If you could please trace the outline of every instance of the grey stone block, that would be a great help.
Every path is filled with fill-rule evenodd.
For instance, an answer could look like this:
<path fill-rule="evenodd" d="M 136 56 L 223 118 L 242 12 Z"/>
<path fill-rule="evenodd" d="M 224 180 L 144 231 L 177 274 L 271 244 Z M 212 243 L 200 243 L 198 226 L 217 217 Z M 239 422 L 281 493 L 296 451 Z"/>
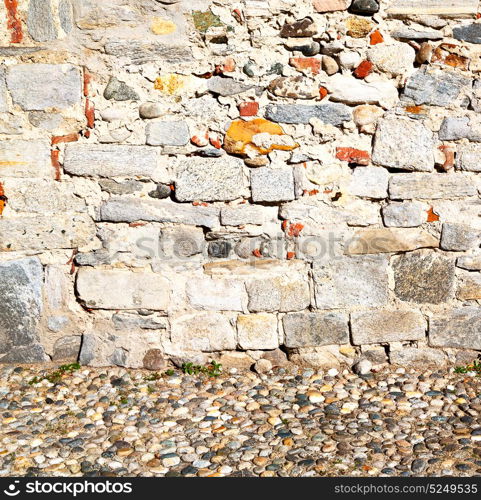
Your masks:
<path fill-rule="evenodd" d="M 365 166 L 367 167 L 359 167 L 354 169 L 349 187 L 349 193 L 356 196 L 377 199 L 382 199 L 388 197 L 388 191 L 389 173 L 385 168 Z"/>
<path fill-rule="evenodd" d="M 30 36 L 37 42 L 45 42 L 57 39 L 58 33 L 53 16 L 52 9 L 51 0 L 30 0 L 28 8 L 27 19 L 27 25 Z"/>
<path fill-rule="evenodd" d="M 433 134 L 420 122 L 404 118 L 391 117 L 379 121 L 375 137 L 372 159 L 373 163 L 387 167 L 396 168 L 411 171 L 433 171 L 434 167 L 434 145 Z"/>
<path fill-rule="evenodd" d="M 322 309 L 334 309 L 348 307 L 366 306 L 373 307 L 386 305 L 389 296 L 388 275 L 388 257 L 381 255 L 371 256 L 338 257 L 328 263 L 313 263 L 313 275 L 315 287 L 315 293 L 317 308 Z"/>
<path fill-rule="evenodd" d="M 382 213 L 384 224 L 389 227 L 418 227 L 427 221 L 429 207 L 427 204 L 415 201 L 408 201 L 406 202 L 392 202 L 382 208 Z"/>
<path fill-rule="evenodd" d="M 453 259 L 440 256 L 433 253 L 415 253 L 408 253 L 394 259 L 392 266 L 393 266 L 395 283 L 395 293 L 398 298 L 404 301 L 419 303 L 440 304 L 449 300 L 453 297 L 453 293 L 455 273 L 455 267 Z"/>
<path fill-rule="evenodd" d="M 222 96 L 230 96 L 239 94 L 245 92 L 253 87 L 253 85 L 246 84 L 231 78 L 227 78 L 216 76 L 207 80 L 207 89 L 214 94 Z"/>
<path fill-rule="evenodd" d="M 283 317 L 284 341 L 286 347 L 291 348 L 313 347 L 329 345 L 344 344 L 349 342 L 349 336 L 348 319 L 347 315 L 340 313 L 310 312 L 299 312 L 287 314 Z"/>
<path fill-rule="evenodd" d="M 459 169 L 466 171 L 481 172 L 481 144 L 470 144 L 464 145 L 458 145 L 456 162 Z"/>
<path fill-rule="evenodd" d="M 127 58 L 133 64 L 138 65 L 153 62 L 164 61 L 168 63 L 177 64 L 192 61 L 192 53 L 190 47 L 186 46 L 171 46 L 158 42 L 133 40 L 131 39 L 117 39 L 110 39 L 104 44 L 106 54 L 119 58 Z"/>
<path fill-rule="evenodd" d="M 5 78 L 6 73 L 5 68 L 6 67 L 0 66 L 0 112 L 7 112 L 8 110 L 8 100 L 6 83 Z"/>
<path fill-rule="evenodd" d="M 120 81 L 115 77 L 111 77 L 104 91 L 104 98 L 108 100 L 123 101 L 128 101 L 130 100 L 135 101 L 139 100 L 139 96 L 135 90 L 124 82 Z"/>
<path fill-rule="evenodd" d="M 424 339 L 427 326 L 426 321 L 421 313 L 417 311 L 396 310 L 371 310 L 364 312 L 355 312 L 351 314 L 351 326 L 353 343 L 357 345 L 420 340 Z"/>
<path fill-rule="evenodd" d="M 79 176 L 119 177 L 122 176 L 141 176 L 150 177 L 154 172 L 157 166 L 158 149 L 146 146 L 112 145 L 75 143 L 67 145 L 65 150 L 64 169 L 68 173 Z"/>
<path fill-rule="evenodd" d="M 58 11 L 60 24 L 62 28 L 67 34 L 71 32 L 73 28 L 73 15 L 72 6 L 70 0 L 61 0 L 58 7 Z"/>
<path fill-rule="evenodd" d="M 454 223 L 443 223 L 440 245 L 442 249 L 450 251 L 466 251 L 479 246 L 481 237 L 481 231 L 467 225 Z"/>
<path fill-rule="evenodd" d="M 481 350 L 481 336 L 479 332 L 481 331 L 481 312 L 479 307 L 471 306 L 454 309 L 444 314 L 437 315 L 430 319 L 429 324 L 429 342 L 431 346 L 440 347 Z"/>
<path fill-rule="evenodd" d="M 463 139 L 468 139 L 474 142 L 481 142 L 481 127 L 475 122 L 472 123 L 469 116 L 456 117 L 454 116 L 450 116 L 443 119 L 439 132 L 439 139 L 443 141 L 453 141 Z"/>
<path fill-rule="evenodd" d="M 40 344 L 30 344 L 32 345 L 18 347 L 14 347 L 4 356 L 0 358 L 0 363 L 7 364 L 17 363 L 19 364 L 42 363 L 48 362 L 49 360 L 48 356 L 45 353 L 43 346 Z"/>
<path fill-rule="evenodd" d="M 326 124 L 330 124 L 335 126 L 339 126 L 346 122 L 351 120 L 352 116 L 351 109 L 346 105 L 339 103 L 327 103 L 325 104 L 311 106 L 307 105 L 285 104 L 272 104 L 267 106 L 266 113 L 266 118 L 275 122 L 291 124 L 308 124 L 311 118 L 317 118 Z"/>
<path fill-rule="evenodd" d="M 292 168 L 274 169 L 263 167 L 251 170 L 251 180 L 252 198 L 254 202 L 272 202 L 289 201 L 294 200 L 295 196 L 294 185 L 294 178 Z"/>
<path fill-rule="evenodd" d="M 21 346 L 27 346 L 39 342 L 39 322 L 42 310 L 43 267 L 37 258 L 25 259 L 0 263 L 0 354 L 9 354 L 9 359 L 14 360 L 16 349 Z"/>
<path fill-rule="evenodd" d="M 54 350 L 52 358 L 53 361 L 63 360 L 76 361 L 79 357 L 82 341 L 82 337 L 78 335 L 72 335 L 63 337 L 57 340 L 54 345 Z"/>
<path fill-rule="evenodd" d="M 9 67 L 7 71 L 7 84 L 14 102 L 22 107 L 25 111 L 44 110 L 48 108 L 67 108 L 81 101 L 82 80 L 79 69 L 71 65 L 65 64 L 61 65 L 43 64 L 22 64 Z"/>
<path fill-rule="evenodd" d="M 453 29 L 453 37 L 458 40 L 476 44 L 481 44 L 481 25 L 478 23 L 471 23 L 473 24 L 456 26 Z"/>
<path fill-rule="evenodd" d="M 146 130 L 146 144 L 153 146 L 185 146 L 190 140 L 190 134 L 188 124 L 184 121 L 157 121 L 148 123 Z"/>
<path fill-rule="evenodd" d="M 246 190 L 243 171 L 243 164 L 242 160 L 232 157 L 227 157 L 220 159 L 207 159 L 196 157 L 180 159 L 176 166 L 175 197 L 179 202 L 192 201 L 229 201 L 240 197 L 244 194 Z"/>

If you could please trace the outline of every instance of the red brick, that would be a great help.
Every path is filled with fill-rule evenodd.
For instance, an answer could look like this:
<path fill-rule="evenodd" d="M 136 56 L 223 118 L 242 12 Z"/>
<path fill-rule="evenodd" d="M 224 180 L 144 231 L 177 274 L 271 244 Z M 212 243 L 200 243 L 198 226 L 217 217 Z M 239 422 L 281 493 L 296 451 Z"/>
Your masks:
<path fill-rule="evenodd" d="M 250 101 L 246 102 L 240 103 L 239 108 L 240 116 L 244 117 L 255 116 L 258 114 L 259 108 L 259 102 Z"/>
<path fill-rule="evenodd" d="M 321 60 L 317 58 L 313 57 L 293 57 L 289 59 L 289 64 L 295 68 L 300 71 L 303 70 L 309 70 L 315 75 L 319 74 L 321 70 Z"/>
<path fill-rule="evenodd" d="M 363 79 L 371 73 L 373 66 L 373 65 L 370 61 L 364 60 L 359 65 L 353 73 L 356 78 Z"/>
<path fill-rule="evenodd" d="M 383 36 L 379 30 L 377 30 L 370 34 L 370 45 L 374 45 L 385 42 Z"/>
<path fill-rule="evenodd" d="M 370 156 L 369 152 L 353 148 L 347 147 L 337 147 L 336 150 L 336 158 L 342 161 L 346 161 L 353 164 L 367 166 L 370 162 Z"/>

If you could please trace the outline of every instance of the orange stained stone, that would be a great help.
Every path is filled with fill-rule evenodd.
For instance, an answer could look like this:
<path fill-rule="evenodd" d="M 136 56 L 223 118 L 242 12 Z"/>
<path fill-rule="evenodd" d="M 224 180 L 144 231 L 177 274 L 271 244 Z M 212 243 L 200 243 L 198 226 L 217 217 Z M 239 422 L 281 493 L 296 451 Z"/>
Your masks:
<path fill-rule="evenodd" d="M 242 155 L 246 154 L 248 150 L 264 155 L 268 154 L 274 150 L 282 150 L 289 151 L 298 147 L 298 144 L 293 142 L 290 144 L 280 139 L 277 144 L 275 140 L 271 141 L 268 147 L 264 147 L 254 144 L 254 136 L 261 134 L 267 134 L 271 136 L 286 136 L 281 126 L 262 118 L 258 118 L 249 121 L 239 120 L 234 120 L 227 131 L 224 141 L 224 149 L 229 153 Z"/>
<path fill-rule="evenodd" d="M 321 100 L 325 98 L 328 94 L 328 92 L 326 88 L 321 86 L 319 89 L 319 93 L 320 97 Z"/>
<path fill-rule="evenodd" d="M 429 207 L 431 208 L 427 211 L 427 222 L 435 222 L 440 220 L 439 215 L 434 212 L 433 207 Z"/>
<path fill-rule="evenodd" d="M 251 116 L 256 116 L 259 110 L 259 103 L 254 101 L 250 101 L 248 102 L 243 102 L 239 104 L 239 108 L 240 116 L 246 117 Z"/>
<path fill-rule="evenodd" d="M 379 30 L 376 30 L 370 34 L 370 45 L 376 45 L 384 42 L 384 40 L 383 36 Z"/>
<path fill-rule="evenodd" d="M 294 252 L 287 252 L 287 260 L 291 260 L 296 258 L 296 253 Z"/>
<path fill-rule="evenodd" d="M 295 68 L 300 71 L 303 70 L 309 70 L 315 75 L 319 74 L 321 70 L 321 59 L 313 57 L 293 57 L 289 59 L 289 64 Z"/>
<path fill-rule="evenodd" d="M 361 150 L 353 148 L 347 147 L 337 147 L 336 150 L 336 158 L 342 161 L 346 161 L 353 164 L 368 166 L 370 162 L 370 155 L 368 151 Z"/>
<path fill-rule="evenodd" d="M 4 189 L 2 183 L 0 183 L 0 215 L 2 215 L 4 209 L 7 201 L 7 197 L 5 195 Z"/>
<path fill-rule="evenodd" d="M 353 73 L 356 78 L 363 79 L 371 73 L 373 66 L 373 65 L 370 61 L 364 60 L 359 65 L 355 70 Z"/>

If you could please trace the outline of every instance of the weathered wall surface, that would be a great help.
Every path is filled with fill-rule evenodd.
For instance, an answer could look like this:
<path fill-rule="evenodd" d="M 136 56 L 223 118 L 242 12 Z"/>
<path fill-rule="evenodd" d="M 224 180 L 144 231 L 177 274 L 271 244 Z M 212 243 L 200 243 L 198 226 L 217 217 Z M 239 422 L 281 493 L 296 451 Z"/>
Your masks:
<path fill-rule="evenodd" d="M 481 351 L 481 209 L 479 192 L 481 177 L 481 29 L 478 0 L 226 0 L 1 0 L 0 11 L 0 362 L 36 362 L 79 358 L 85 364 L 162 368 L 166 361 L 219 359 L 225 364 L 249 365 L 263 357 L 278 365 L 286 360 L 330 366 L 366 357 L 375 364 L 458 361 Z"/>

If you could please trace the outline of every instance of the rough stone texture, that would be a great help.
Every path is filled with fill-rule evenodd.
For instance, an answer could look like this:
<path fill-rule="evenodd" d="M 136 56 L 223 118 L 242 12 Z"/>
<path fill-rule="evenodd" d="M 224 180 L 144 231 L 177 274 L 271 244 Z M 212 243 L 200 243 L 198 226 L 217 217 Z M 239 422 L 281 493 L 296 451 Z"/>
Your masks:
<path fill-rule="evenodd" d="M 139 100 L 139 96 L 135 90 L 129 86 L 124 82 L 120 81 L 115 77 L 111 77 L 107 86 L 104 91 L 104 95 L 105 99 L 110 100 L 120 101 Z"/>
<path fill-rule="evenodd" d="M 399 75 L 403 75 L 411 71 L 415 58 L 415 50 L 407 44 L 403 43 L 398 43 L 386 44 L 382 43 L 372 46 L 368 53 L 368 58 L 374 65 L 378 71 L 396 76 Z"/>
<path fill-rule="evenodd" d="M 480 159 L 481 155 L 481 144 L 470 144 L 468 145 L 459 145 L 457 151 L 457 157 L 456 161 L 457 165 L 460 170 L 477 172 L 481 172 L 481 163 Z"/>
<path fill-rule="evenodd" d="M 6 72 L 4 67 L 0 65 L 0 113 L 7 112 L 8 110 L 8 104 L 7 89 L 6 85 L 5 76 Z"/>
<path fill-rule="evenodd" d="M 415 105 L 422 105 L 424 104 L 436 106 L 448 106 L 454 103 L 463 91 L 468 94 L 472 84 L 471 80 L 463 76 L 453 72 L 434 70 L 429 70 L 424 68 L 417 71 L 411 76 L 406 85 L 404 92 L 404 97 L 411 98 Z"/>
<path fill-rule="evenodd" d="M 237 207 L 226 207 L 221 209 L 221 221 L 223 225 L 230 226 L 242 226 L 246 224 L 262 225 L 264 221 L 264 211 L 260 206 L 241 205 Z"/>
<path fill-rule="evenodd" d="M 429 320 L 429 342 L 431 346 L 440 347 L 462 348 L 481 350 L 481 339 L 479 333 L 481 325 L 481 315 L 478 307 L 460 307 L 439 315 Z"/>
<path fill-rule="evenodd" d="M 392 200 L 415 199 L 424 199 L 461 198 L 477 195 L 477 190 L 470 178 L 461 174 L 434 174 L 430 175 L 424 174 L 400 174 L 392 176 L 389 185 L 389 195 Z"/>
<path fill-rule="evenodd" d="M 451 298 L 453 294 L 454 280 L 454 263 L 453 259 L 433 254 L 417 253 L 410 253 L 395 258 L 393 264 L 396 296 L 403 301 L 418 303 L 437 304 L 443 303 Z"/>
<path fill-rule="evenodd" d="M 456 297 L 460 300 L 477 300 L 481 299 L 481 273 L 466 272 L 458 273 L 458 284 L 456 292 Z"/>
<path fill-rule="evenodd" d="M 378 128 L 376 133 L 372 158 L 373 163 L 388 167 L 411 171 L 432 171 L 434 168 L 434 149 L 433 134 L 423 124 L 416 121 L 403 118 L 387 118 L 379 121 Z"/>
<path fill-rule="evenodd" d="M 283 317 L 283 324 L 285 339 L 285 344 L 288 348 L 311 347 L 348 343 L 349 335 L 348 320 L 347 316 L 341 313 L 300 312 L 288 314 Z"/>
<path fill-rule="evenodd" d="M 167 365 L 166 361 L 161 350 L 159 349 L 150 349 L 145 355 L 143 359 L 143 367 L 148 370 L 155 371 L 159 371 L 165 369 Z"/>
<path fill-rule="evenodd" d="M 349 187 L 350 194 L 357 196 L 376 199 L 383 199 L 388 197 L 388 190 L 389 174 L 387 170 L 383 168 L 373 167 L 359 167 L 354 169 Z"/>
<path fill-rule="evenodd" d="M 213 164 L 208 160 L 200 158 L 191 158 L 178 162 L 176 169 L 175 196 L 177 200 L 181 202 L 198 200 L 203 201 L 224 201 L 233 200 L 242 196 L 245 190 L 242 161 L 235 158 L 229 157 Z"/>
<path fill-rule="evenodd" d="M 430 366 L 437 367 L 442 366 L 446 361 L 446 357 L 442 350 L 419 347 L 415 348 L 403 346 L 402 348 L 394 349 L 390 350 L 389 355 L 390 362 L 396 365 L 400 365 L 402 367 L 408 367 L 425 368 Z"/>
<path fill-rule="evenodd" d="M 129 176 L 141 176 L 150 177 L 155 171 L 157 167 L 157 151 L 152 148 L 139 146 L 109 145 L 98 145 L 75 143 L 66 146 L 64 164 L 65 171 L 73 175 L 86 176 L 112 177 Z"/>
<path fill-rule="evenodd" d="M 28 8 L 27 21 L 27 25 L 30 36 L 37 42 L 44 42 L 56 39 L 58 34 L 53 18 L 51 4 L 51 0 L 30 0 Z"/>
<path fill-rule="evenodd" d="M 260 168 L 251 171 L 251 177 L 252 197 L 255 202 L 276 202 L 293 200 L 295 198 L 294 185 L 294 179 L 292 169 L 289 168 L 281 169 Z"/>
<path fill-rule="evenodd" d="M 77 361 L 79 354 L 81 346 L 82 341 L 82 337 L 78 335 L 69 336 L 63 337 L 56 341 L 54 347 L 54 351 L 52 357 L 52 361 Z"/>
<path fill-rule="evenodd" d="M 327 124 L 338 126 L 351 119 L 351 112 L 349 107 L 339 103 L 328 103 L 320 105 L 312 106 L 304 105 L 282 104 L 268 105 L 266 111 L 266 118 L 275 122 L 291 124 L 307 124 L 312 118 L 316 118 Z"/>
<path fill-rule="evenodd" d="M 81 268 L 77 274 L 76 287 L 79 298 L 88 307 L 94 309 L 138 309 L 167 310 L 169 304 L 170 286 L 167 280 L 154 273 L 138 273 L 121 270 L 104 270 Z"/>
<path fill-rule="evenodd" d="M 396 0 L 389 5 L 388 14 L 395 17 L 401 17 L 415 15 L 431 15 L 452 17 L 473 15 L 477 13 L 478 5 L 477 0 L 430 0 L 420 3 L 416 0 Z"/>
<path fill-rule="evenodd" d="M 345 10 L 351 5 L 351 0 L 314 0 L 313 3 L 314 9 L 318 12 L 324 13 L 325 12 L 340 11 Z"/>
<path fill-rule="evenodd" d="M 346 307 L 361 306 L 373 307 L 386 305 L 388 298 L 388 278 L 387 274 L 388 258 L 380 256 L 359 256 L 339 258 L 328 264 L 314 263 L 313 270 L 316 304 L 318 309 L 333 309 Z"/>
<path fill-rule="evenodd" d="M 156 121 L 148 124 L 146 128 L 146 144 L 153 146 L 184 146 L 189 142 L 190 138 L 189 128 L 185 121 Z"/>
<path fill-rule="evenodd" d="M 407 341 L 420 340 L 424 339 L 427 327 L 426 321 L 421 313 L 417 311 L 389 310 L 372 310 L 368 312 L 355 312 L 351 314 L 351 327 L 353 343 L 357 345 Z"/>
<path fill-rule="evenodd" d="M 455 39 L 476 44 L 481 44 L 481 31 L 479 23 L 474 23 L 469 25 L 456 26 L 453 30 L 453 36 Z"/>
<path fill-rule="evenodd" d="M 141 201 L 134 198 L 114 197 L 102 205 L 100 209 L 100 217 L 102 221 L 119 222 L 125 222 L 148 221 L 177 223 L 204 226 L 211 228 L 219 225 L 219 208 L 207 206 L 179 205 L 167 200 L 145 199 Z"/>
<path fill-rule="evenodd" d="M 50 148 L 47 142 L 43 140 L 31 141 L 16 140 L 12 141 L 1 141 L 0 142 L 0 178 L 11 177 L 53 177 L 53 171 L 50 161 Z"/>
<path fill-rule="evenodd" d="M 473 116 L 449 116 L 444 119 L 439 130 L 439 139 L 443 141 L 453 141 L 463 139 L 467 139 L 474 142 L 481 142 L 481 128 L 479 122 Z"/>
<path fill-rule="evenodd" d="M 418 227 L 427 221 L 429 206 L 427 204 L 415 201 L 408 201 L 406 202 L 392 202 L 382 208 L 383 221 L 386 226 L 391 227 Z"/>
<path fill-rule="evenodd" d="M 456 266 L 464 269 L 472 271 L 481 270 L 481 255 L 469 255 L 467 256 L 463 256 L 458 258 L 456 262 Z"/>
<path fill-rule="evenodd" d="M 453 223 L 443 223 L 440 245 L 440 247 L 445 250 L 452 251 L 466 251 L 479 246 L 481 238 L 481 231 L 475 229 L 466 225 Z"/>
<path fill-rule="evenodd" d="M 0 361 L 5 361 L 1 358 L 5 355 L 13 362 L 21 362 L 21 355 L 18 351 L 20 347 L 31 347 L 39 342 L 39 324 L 42 306 L 43 269 L 38 259 L 31 258 L 2 263 L 0 263 Z M 42 361 L 45 359 L 35 359 L 34 361 Z"/>
<path fill-rule="evenodd" d="M 79 69 L 69 64 L 54 65 L 50 64 L 20 64 L 7 68 L 7 85 L 13 100 L 17 104 L 25 111 L 44 110 L 48 108 L 67 108 L 81 101 L 81 77 Z"/>
<path fill-rule="evenodd" d="M 241 349 L 275 349 L 279 346 L 278 333 L 278 322 L 275 314 L 258 313 L 260 314 L 239 315 L 237 319 L 238 342 Z"/>
<path fill-rule="evenodd" d="M 235 350 L 237 343 L 235 330 L 227 317 L 219 313 L 211 312 L 200 313 L 183 315 L 173 318 L 171 326 L 171 341 L 176 345 L 181 346 L 187 350 L 195 351 L 208 352 L 231 350 Z"/>
<path fill-rule="evenodd" d="M 382 228 L 380 229 L 363 229 L 355 233 L 352 242 L 351 240 L 344 251 L 348 254 L 365 254 L 395 252 L 405 252 L 415 250 L 421 248 L 434 248 L 439 246 L 439 240 L 424 230 L 416 229 L 388 228 Z"/>

